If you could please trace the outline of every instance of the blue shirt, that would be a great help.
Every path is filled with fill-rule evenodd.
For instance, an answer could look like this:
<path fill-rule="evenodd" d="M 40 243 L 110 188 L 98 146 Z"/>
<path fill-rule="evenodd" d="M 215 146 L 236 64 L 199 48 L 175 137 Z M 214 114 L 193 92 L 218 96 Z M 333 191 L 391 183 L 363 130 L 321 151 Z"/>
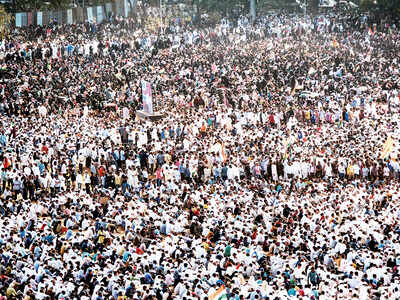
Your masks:
<path fill-rule="evenodd" d="M 126 262 L 128 261 L 129 257 L 131 254 L 130 252 L 126 251 L 125 251 L 123 255 L 123 261 Z"/>

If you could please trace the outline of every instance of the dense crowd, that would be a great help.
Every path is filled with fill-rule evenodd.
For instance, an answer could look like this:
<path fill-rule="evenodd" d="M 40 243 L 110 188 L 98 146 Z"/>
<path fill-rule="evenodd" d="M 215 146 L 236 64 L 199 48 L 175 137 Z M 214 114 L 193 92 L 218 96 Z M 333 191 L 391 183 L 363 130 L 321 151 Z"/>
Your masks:
<path fill-rule="evenodd" d="M 398 19 L 384 18 L 377 24 L 371 17 L 342 15 L 294 16 L 279 14 L 260 17 L 253 25 L 245 16 L 232 20 L 225 19 L 215 26 L 199 26 L 178 22 L 169 25 L 163 34 L 146 31 L 132 20 L 119 18 L 103 24 L 58 25 L 18 29 L 0 45 L 1 68 L 0 135 L 1 156 L 0 241 L 0 299 L 221 299 L 393 299 L 400 299 L 400 211 L 399 207 L 400 171 L 398 148 L 399 134 L 400 75 L 399 70 L 400 36 Z M 142 103 L 141 80 L 151 82 L 154 107 L 164 118 L 154 122 L 137 118 L 135 113 Z"/>

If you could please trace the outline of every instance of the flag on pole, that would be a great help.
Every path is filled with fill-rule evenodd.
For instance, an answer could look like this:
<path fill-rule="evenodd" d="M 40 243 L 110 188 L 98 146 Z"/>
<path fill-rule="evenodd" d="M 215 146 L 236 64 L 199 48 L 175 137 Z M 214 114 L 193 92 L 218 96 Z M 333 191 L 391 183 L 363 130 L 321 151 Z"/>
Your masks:
<path fill-rule="evenodd" d="M 241 273 L 239 276 L 239 282 L 241 286 L 247 285 L 246 284 L 246 282 L 243 275 Z"/>
<path fill-rule="evenodd" d="M 389 136 L 383 146 L 381 156 L 380 158 L 382 159 L 386 158 L 388 154 L 389 154 L 393 151 L 394 147 L 394 145 L 393 140 L 391 136 Z"/>
<path fill-rule="evenodd" d="M 226 153 L 225 155 L 225 150 L 224 143 L 222 143 L 221 146 L 221 158 L 223 162 L 226 162 L 227 158 Z"/>
<path fill-rule="evenodd" d="M 142 83 L 142 91 L 143 109 L 144 111 L 151 114 L 153 113 L 152 92 L 151 83 L 143 80 Z"/>
<path fill-rule="evenodd" d="M 309 69 L 308 75 L 312 75 L 318 71 L 312 67 Z"/>
<path fill-rule="evenodd" d="M 223 99 L 225 107 L 227 107 L 227 103 L 226 92 L 225 87 L 223 90 Z"/>
<path fill-rule="evenodd" d="M 227 299 L 227 293 L 225 288 L 223 284 L 216 292 L 209 297 L 210 300 L 216 300 Z"/>
<path fill-rule="evenodd" d="M 369 50 L 364 60 L 364 61 L 369 63 L 370 61 L 371 63 L 371 50 Z"/>
<path fill-rule="evenodd" d="M 298 86 L 298 83 L 296 79 L 295 81 L 290 94 L 292 96 L 294 96 L 296 90 Z"/>
<path fill-rule="evenodd" d="M 217 69 L 216 64 L 212 64 L 211 69 L 212 73 L 215 73 Z"/>
<path fill-rule="evenodd" d="M 338 128 L 342 128 L 343 124 L 343 114 L 340 114 L 340 118 L 338 120 Z"/>

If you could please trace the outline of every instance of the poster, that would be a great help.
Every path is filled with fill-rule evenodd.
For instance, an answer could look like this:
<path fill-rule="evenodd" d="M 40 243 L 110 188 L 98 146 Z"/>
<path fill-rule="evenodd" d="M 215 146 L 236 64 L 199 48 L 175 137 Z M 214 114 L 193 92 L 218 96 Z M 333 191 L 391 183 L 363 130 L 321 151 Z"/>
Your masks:
<path fill-rule="evenodd" d="M 93 20 L 93 12 L 92 7 L 88 7 L 87 10 L 87 18 L 88 16 L 87 20 L 90 22 L 94 21 Z"/>
<path fill-rule="evenodd" d="M 38 26 L 42 26 L 43 25 L 42 20 L 42 12 L 37 12 L 37 24 Z"/>
<path fill-rule="evenodd" d="M 68 9 L 67 12 L 67 24 L 73 24 L 73 14 L 72 9 Z"/>
<path fill-rule="evenodd" d="M 104 18 L 103 11 L 103 7 L 101 6 L 97 6 L 97 22 L 99 23 L 103 22 Z"/>
<path fill-rule="evenodd" d="M 143 109 L 144 111 L 151 114 L 153 113 L 152 98 L 152 93 L 151 84 L 148 82 L 143 80 L 142 83 L 142 91 Z"/>
<path fill-rule="evenodd" d="M 21 27 L 23 26 L 22 21 L 22 13 L 16 13 L 15 18 L 15 23 L 16 27 Z"/>

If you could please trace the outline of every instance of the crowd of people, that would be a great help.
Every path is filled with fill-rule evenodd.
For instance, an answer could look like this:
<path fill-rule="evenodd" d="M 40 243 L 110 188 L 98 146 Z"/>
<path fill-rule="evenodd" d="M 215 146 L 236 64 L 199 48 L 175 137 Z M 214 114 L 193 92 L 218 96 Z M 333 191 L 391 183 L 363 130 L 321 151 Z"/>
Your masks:
<path fill-rule="evenodd" d="M 0 207 L 0 299 L 142 299 L 374 299 L 400 299 L 400 210 L 399 119 L 400 85 L 399 61 L 400 43 L 399 20 L 384 17 L 379 25 L 366 16 L 329 15 L 305 16 L 277 14 L 260 17 L 254 24 L 245 17 L 233 20 L 225 19 L 215 26 L 197 26 L 187 23 L 174 22 L 162 34 L 150 33 L 130 19 L 117 18 L 102 24 L 57 25 L 17 29 L 10 38 L 1 42 L 0 99 L 1 192 Z M 135 111 L 142 108 L 142 80 L 152 83 L 153 109 L 164 116 L 161 120 L 153 121 L 136 117 Z"/>

